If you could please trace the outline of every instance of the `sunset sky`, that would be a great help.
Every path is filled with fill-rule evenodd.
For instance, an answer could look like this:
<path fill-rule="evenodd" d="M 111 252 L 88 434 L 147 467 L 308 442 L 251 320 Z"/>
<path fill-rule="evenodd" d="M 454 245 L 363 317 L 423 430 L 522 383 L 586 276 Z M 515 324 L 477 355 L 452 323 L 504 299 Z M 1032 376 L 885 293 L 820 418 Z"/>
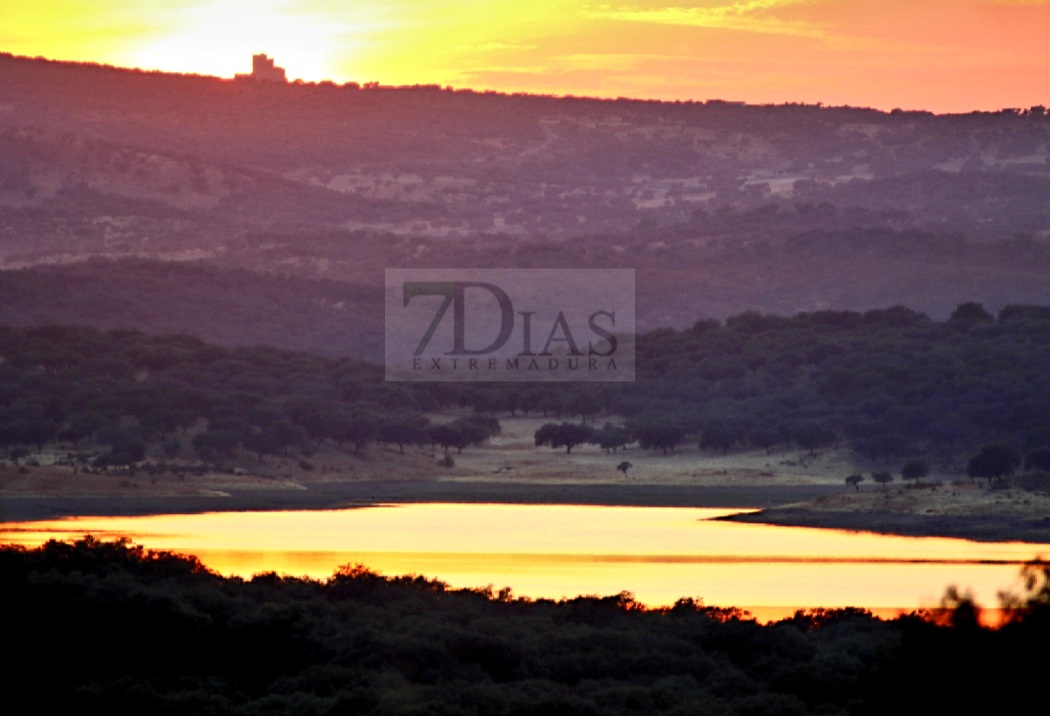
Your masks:
<path fill-rule="evenodd" d="M 447 85 L 512 92 L 665 99 L 726 99 L 760 103 L 800 102 L 955 112 L 1050 104 L 1050 0 L 712 0 L 597 3 L 574 0 L 390 0 L 362 2 L 331 0 L 4 0 L 0 5 L 0 51 L 23 55 L 230 77 L 249 70 L 252 53 L 268 52 L 292 79 Z"/>

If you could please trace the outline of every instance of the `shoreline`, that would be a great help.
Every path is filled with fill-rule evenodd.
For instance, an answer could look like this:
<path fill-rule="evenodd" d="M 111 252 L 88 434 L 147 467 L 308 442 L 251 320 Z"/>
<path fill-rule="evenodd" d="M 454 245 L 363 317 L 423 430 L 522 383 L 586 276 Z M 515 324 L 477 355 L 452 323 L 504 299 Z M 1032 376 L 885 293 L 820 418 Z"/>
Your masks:
<path fill-rule="evenodd" d="M 797 507 L 772 507 L 755 512 L 738 514 L 719 519 L 736 522 L 782 526 L 848 530 L 914 537 L 939 537 L 963 539 L 978 542 L 1013 542 L 1050 545 L 1050 517 L 1024 519 L 1006 515 L 927 515 L 886 511 L 860 512 L 833 511 Z M 1042 557 L 1050 557 L 1049 551 Z"/>
<path fill-rule="evenodd" d="M 1016 515 L 935 515 L 886 510 L 821 510 L 810 505 L 842 492 L 840 487 L 829 485 L 713 485 L 709 486 L 608 483 L 562 484 L 414 480 L 406 481 L 317 482 L 301 490 L 230 490 L 222 495 L 84 496 L 32 496 L 0 498 L 0 525 L 78 517 L 117 517 L 225 512 L 353 509 L 395 503 L 540 504 L 658 507 L 739 508 L 742 512 L 718 519 L 735 522 L 868 532 L 895 535 L 957 538 L 985 542 L 1017 542 L 1050 545 L 1050 516 L 1020 518 Z"/>
<path fill-rule="evenodd" d="M 416 480 L 410 481 L 367 481 L 314 483 L 301 490 L 228 490 L 224 496 L 29 496 L 0 499 L 0 524 L 56 519 L 80 516 L 145 516 L 157 514 L 187 514 L 209 512 L 332 510 L 396 503 L 451 503 L 554 504 L 606 506 L 739 508 L 743 510 L 763 509 L 789 503 L 820 498 L 838 491 L 836 487 L 821 485 L 797 486 L 692 486 L 612 483 L 558 484 Z"/>

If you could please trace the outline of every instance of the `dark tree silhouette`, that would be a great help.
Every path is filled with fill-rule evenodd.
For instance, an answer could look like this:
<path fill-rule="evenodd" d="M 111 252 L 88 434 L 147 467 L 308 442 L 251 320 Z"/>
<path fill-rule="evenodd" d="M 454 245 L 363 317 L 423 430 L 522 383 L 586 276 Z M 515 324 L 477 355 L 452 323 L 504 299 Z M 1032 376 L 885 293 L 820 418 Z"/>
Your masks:
<path fill-rule="evenodd" d="M 570 416 L 580 415 L 582 422 L 586 423 L 589 417 L 596 415 L 601 409 L 601 401 L 598 395 L 594 391 L 581 389 L 573 393 L 566 398 L 563 408 L 566 414 Z"/>
<path fill-rule="evenodd" d="M 441 425 L 433 425 L 428 430 L 428 434 L 429 440 L 441 446 L 447 455 L 449 448 L 454 447 L 461 452 L 463 447 L 467 446 L 466 437 L 458 426 L 451 424 L 443 424 Z"/>
<path fill-rule="evenodd" d="M 972 478 L 987 478 L 990 484 L 994 481 L 998 482 L 1004 477 L 1012 473 L 1020 461 L 1013 449 L 1009 445 L 1002 443 L 984 445 L 980 451 L 969 459 L 966 469 L 966 474 Z"/>
<path fill-rule="evenodd" d="M 595 439 L 598 445 L 607 452 L 614 452 L 620 448 L 626 448 L 626 444 L 630 441 L 631 436 L 628 430 L 621 426 L 615 426 L 610 423 L 606 423 L 601 430 L 595 432 Z"/>
<path fill-rule="evenodd" d="M 966 302 L 958 305 L 950 316 L 949 321 L 953 323 L 975 324 L 980 323 L 993 323 L 995 320 L 994 316 L 984 308 L 983 304 L 976 302 Z"/>
<path fill-rule="evenodd" d="M 872 480 L 876 483 L 880 485 L 885 489 L 887 485 L 893 481 L 893 474 L 888 471 L 878 471 L 872 473 Z"/>
<path fill-rule="evenodd" d="M 534 434 L 536 446 L 548 445 L 553 448 L 566 447 L 566 454 L 571 453 L 571 449 L 577 445 L 589 442 L 594 439 L 594 430 L 586 425 L 564 422 L 559 424 L 553 423 L 544 424 Z"/>
<path fill-rule="evenodd" d="M 698 446 L 701 450 L 720 450 L 724 456 L 734 444 L 744 438 L 744 431 L 732 422 L 714 422 L 704 425 L 701 430 L 701 434 Z"/>
<path fill-rule="evenodd" d="M 380 439 L 385 443 L 392 443 L 398 445 L 399 453 L 403 454 L 405 443 L 415 444 L 423 443 L 428 436 L 427 429 L 430 421 L 422 415 L 405 411 L 398 411 L 382 421 L 379 426 Z"/>
<path fill-rule="evenodd" d="M 906 462 L 901 469 L 901 476 L 903 480 L 915 480 L 917 484 L 920 479 L 929 475 L 929 467 L 926 461 L 918 459 L 914 459 Z"/>
<path fill-rule="evenodd" d="M 761 427 L 750 430 L 746 435 L 746 440 L 753 446 L 764 449 L 768 455 L 773 446 L 777 444 L 781 441 L 781 437 L 777 431 L 771 428 Z"/>
<path fill-rule="evenodd" d="M 836 439 L 833 431 L 825 425 L 811 421 L 797 423 L 792 429 L 792 436 L 799 446 L 809 451 L 812 456 L 816 449 L 831 444 Z"/>
<path fill-rule="evenodd" d="M 675 446 L 684 438 L 688 431 L 682 421 L 668 416 L 660 416 L 646 415 L 635 421 L 632 432 L 634 437 L 643 449 L 660 449 L 664 455 L 669 450 L 673 451 Z"/>
<path fill-rule="evenodd" d="M 1024 470 L 1050 472 L 1050 447 L 1041 447 L 1032 451 L 1024 458 Z"/>
<path fill-rule="evenodd" d="M 379 427 L 379 419 L 373 411 L 367 408 L 357 410 L 344 418 L 340 432 L 337 438 L 339 442 L 350 441 L 355 447 L 355 451 L 360 452 L 366 444 L 378 435 Z"/>

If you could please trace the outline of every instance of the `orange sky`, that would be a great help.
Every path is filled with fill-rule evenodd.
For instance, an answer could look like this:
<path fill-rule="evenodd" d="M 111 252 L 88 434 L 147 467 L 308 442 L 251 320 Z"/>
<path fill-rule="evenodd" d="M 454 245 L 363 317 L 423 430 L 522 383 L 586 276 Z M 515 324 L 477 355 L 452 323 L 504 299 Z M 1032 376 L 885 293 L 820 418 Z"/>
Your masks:
<path fill-rule="evenodd" d="M 0 51 L 23 55 L 224 76 L 250 71 L 250 54 L 267 51 L 293 78 L 397 84 L 436 84 L 504 91 L 668 99 L 728 99 L 759 103 L 801 102 L 958 112 L 1050 103 L 1050 0 L 713 0 L 594 3 L 577 0 L 385 0 L 376 3 L 335 0 L 4 0 L 0 5 Z"/>

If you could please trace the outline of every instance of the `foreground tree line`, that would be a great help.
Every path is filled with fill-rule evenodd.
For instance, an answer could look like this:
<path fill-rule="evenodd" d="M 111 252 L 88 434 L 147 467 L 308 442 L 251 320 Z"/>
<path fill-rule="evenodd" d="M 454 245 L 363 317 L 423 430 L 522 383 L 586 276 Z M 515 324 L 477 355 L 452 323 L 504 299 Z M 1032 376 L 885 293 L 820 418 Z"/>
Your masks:
<path fill-rule="evenodd" d="M 335 359 L 262 347 L 226 349 L 186 336 L 150 336 L 138 332 L 52 326 L 0 329 L 0 448 L 24 451 L 56 440 L 76 446 L 101 446 L 112 463 L 125 464 L 141 459 L 147 450 L 185 456 L 189 447 L 202 460 L 230 459 L 238 455 L 307 453 L 326 443 L 360 451 L 373 442 L 462 450 L 498 433 L 500 416 L 541 415 L 555 421 L 538 442 L 568 449 L 592 438 L 605 450 L 615 450 L 629 442 L 666 453 L 692 440 L 702 450 L 798 448 L 812 452 L 829 446 L 848 446 L 860 460 L 878 465 L 924 459 L 945 469 L 965 470 L 966 460 L 987 445 L 1002 445 L 1019 459 L 1045 464 L 1038 456 L 1050 448 L 1050 307 L 1008 305 L 995 317 L 978 304 L 966 303 L 943 322 L 900 307 L 865 312 L 827 311 L 785 317 L 746 312 L 721 322 L 703 319 L 687 330 L 658 329 L 637 338 L 638 380 L 630 384 L 386 384 L 380 366 L 351 359 Z M 431 425 L 425 414 L 450 408 L 474 415 L 451 425 Z M 593 434 L 564 438 L 561 424 L 578 422 L 593 428 Z M 593 423 L 601 415 L 619 418 L 599 430 Z M 192 429 L 192 442 L 177 438 Z"/>
<path fill-rule="evenodd" d="M 743 612 L 683 598 L 670 608 L 646 609 L 626 593 L 551 601 L 516 598 L 508 590 L 458 589 L 420 577 L 383 577 L 358 566 L 345 566 L 324 582 L 263 573 L 247 581 L 217 576 L 191 557 L 87 538 L 75 543 L 49 542 L 39 548 L 0 547 L 0 587 L 5 595 L 4 644 L 16 658 L 7 666 L 7 702 L 50 713 L 283 714 L 544 714 L 879 714 L 926 708 L 967 713 L 994 707 L 1002 711 L 1024 705 L 1043 668 L 1036 655 L 1050 636 L 1050 569 L 1044 563 L 1026 566 L 1027 589 L 1004 599 L 1004 622 L 997 630 L 980 625 L 978 605 L 949 589 L 942 608 L 883 621 L 860 609 L 812 609 L 764 626 Z"/>

